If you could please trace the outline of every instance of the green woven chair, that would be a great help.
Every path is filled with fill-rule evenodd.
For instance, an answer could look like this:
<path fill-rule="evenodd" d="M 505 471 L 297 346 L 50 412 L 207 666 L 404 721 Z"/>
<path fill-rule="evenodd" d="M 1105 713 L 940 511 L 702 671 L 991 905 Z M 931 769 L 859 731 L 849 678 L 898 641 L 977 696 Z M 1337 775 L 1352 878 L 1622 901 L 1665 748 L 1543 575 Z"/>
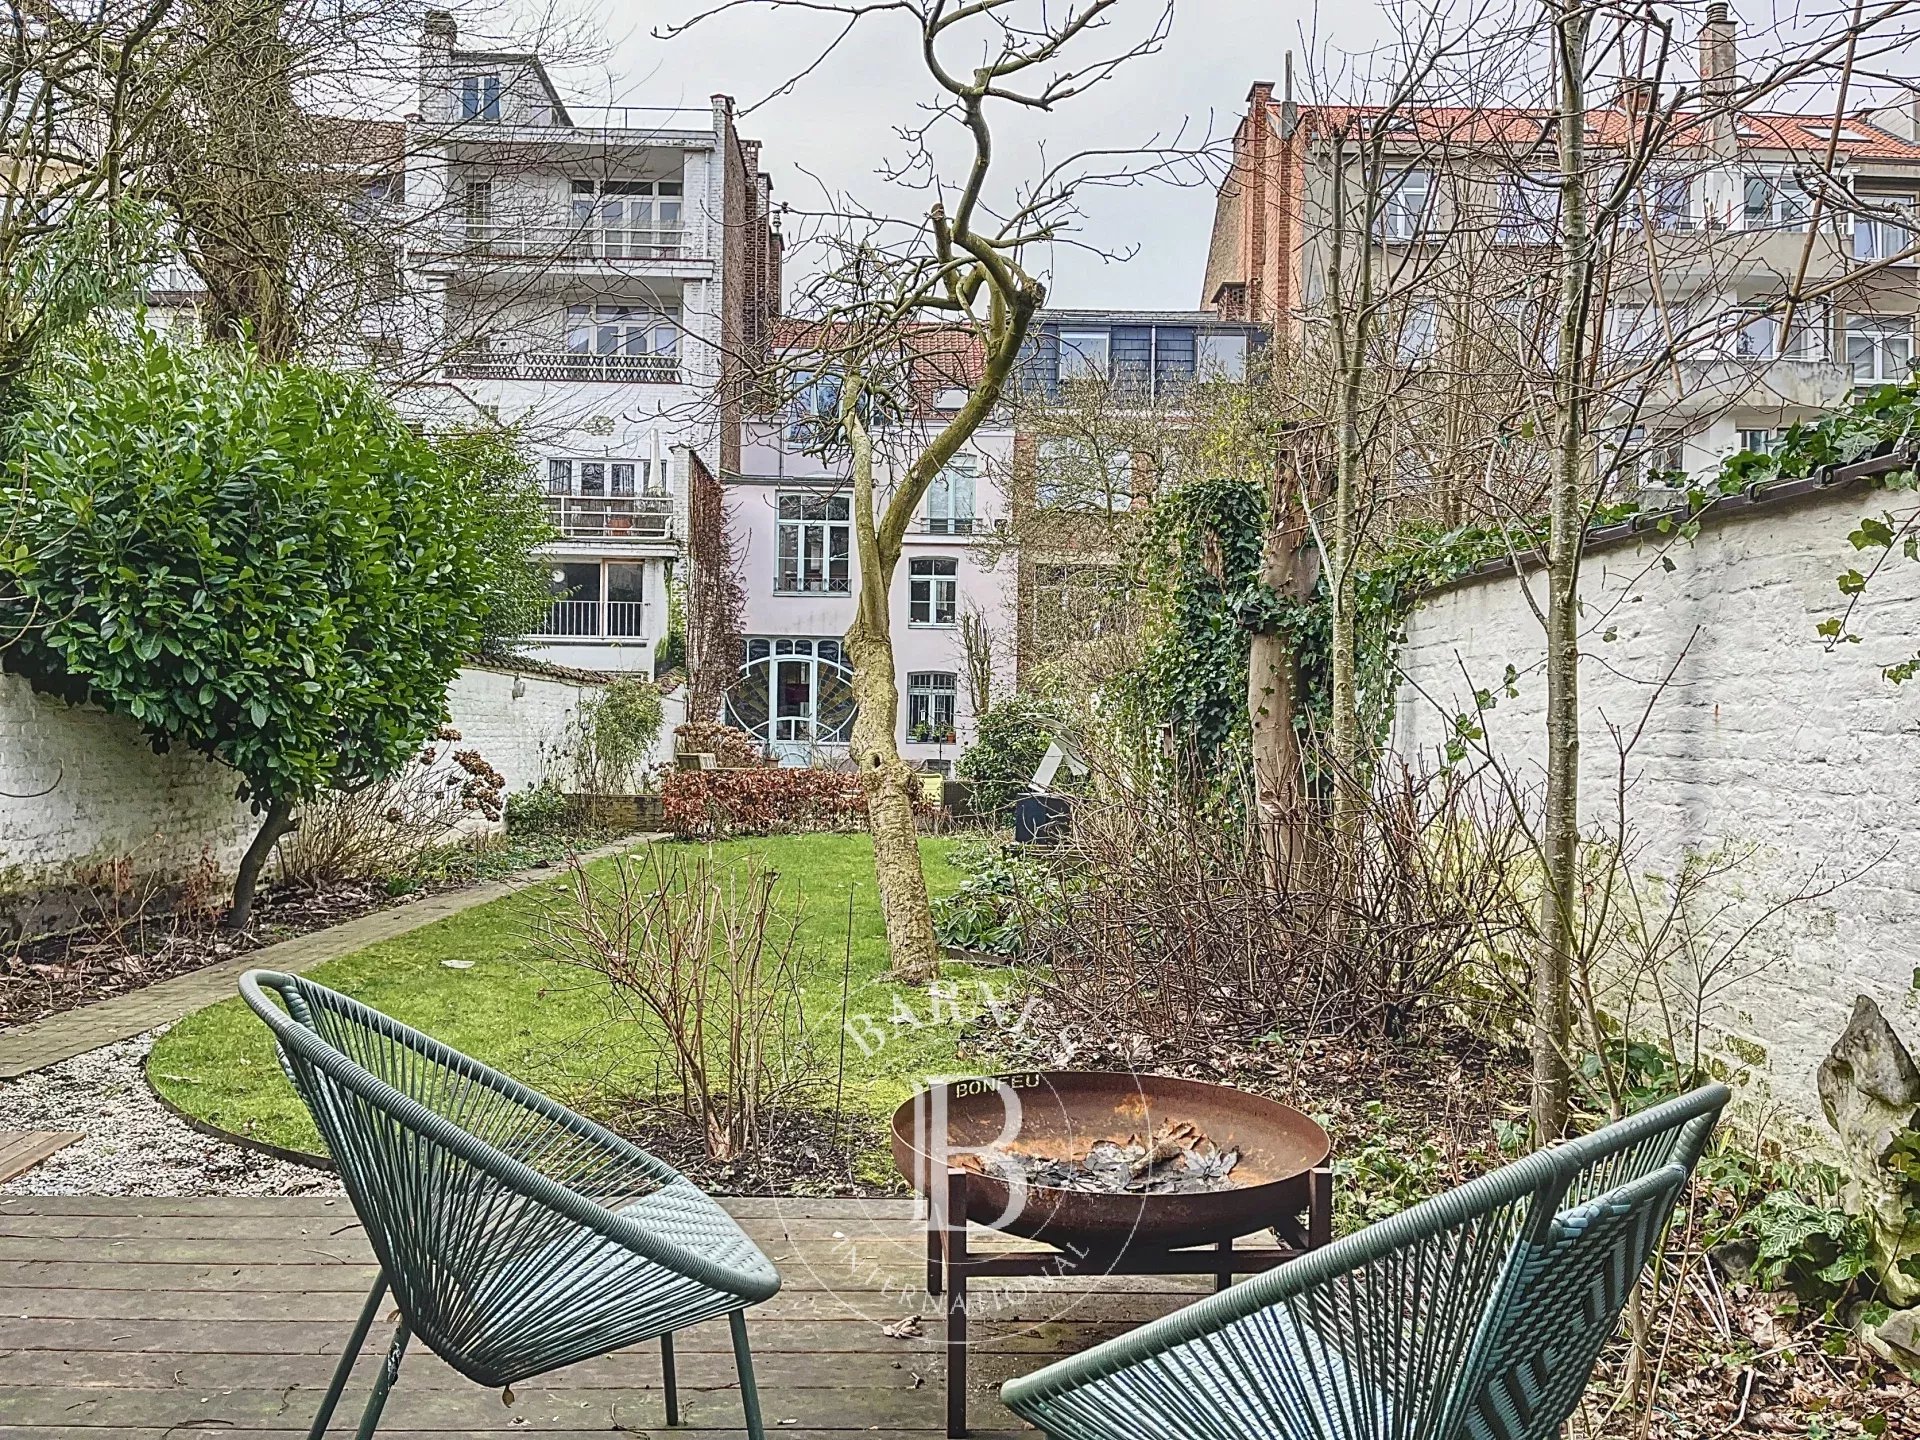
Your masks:
<path fill-rule="evenodd" d="M 1002 1398 L 1013 1411 L 1059 1440 L 1551 1440 L 1575 1406 L 1728 1096 L 1712 1085 L 1529 1157 L 1173 1314 L 1003 1387 Z"/>
<path fill-rule="evenodd" d="M 743 1309 L 775 1294 L 781 1281 L 773 1266 L 722 1208 L 671 1167 L 531 1089 L 335 991 L 285 974 L 252 970 L 240 981 L 244 998 L 273 1030 L 282 1063 L 325 1140 L 381 1268 L 309 1433 L 322 1438 L 389 1286 L 402 1317 L 357 1429 L 361 1440 L 373 1435 L 412 1333 L 466 1377 L 498 1389 L 560 1367 L 657 1337 L 661 1341 L 667 1424 L 680 1423 L 671 1334 L 703 1320 L 728 1315 L 749 1437 L 763 1436 Z"/>

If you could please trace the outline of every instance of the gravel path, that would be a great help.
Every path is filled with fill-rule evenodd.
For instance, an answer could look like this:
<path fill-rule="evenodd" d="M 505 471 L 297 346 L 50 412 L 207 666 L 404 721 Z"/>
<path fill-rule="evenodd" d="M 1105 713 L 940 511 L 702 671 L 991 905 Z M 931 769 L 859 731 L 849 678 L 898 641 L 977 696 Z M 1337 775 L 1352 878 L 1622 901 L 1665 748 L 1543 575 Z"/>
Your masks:
<path fill-rule="evenodd" d="M 279 1161 L 205 1136 L 179 1121 L 153 1096 L 142 1075 L 143 1061 L 161 1031 L 156 1030 L 0 1084 L 0 1129 L 86 1132 L 85 1137 L 0 1188 L 0 1193 L 44 1194 L 182 1196 L 246 1196 L 338 1194 L 341 1188 L 332 1174 Z"/>

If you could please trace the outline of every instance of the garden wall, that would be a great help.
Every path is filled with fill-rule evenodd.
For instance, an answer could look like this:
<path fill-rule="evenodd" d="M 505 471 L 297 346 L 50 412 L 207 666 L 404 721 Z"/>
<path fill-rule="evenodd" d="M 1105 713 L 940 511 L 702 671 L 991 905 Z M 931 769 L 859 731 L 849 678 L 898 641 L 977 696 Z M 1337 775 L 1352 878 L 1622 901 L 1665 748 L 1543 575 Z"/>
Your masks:
<path fill-rule="evenodd" d="M 0 940 L 20 928 L 38 930 L 89 904 L 90 892 L 110 892 L 139 882 L 220 888 L 246 846 L 254 823 L 247 806 L 235 799 L 236 777 L 229 769 L 184 751 L 155 755 L 132 722 L 90 707 L 75 707 L 37 694 L 19 677 L 0 674 Z M 580 704 L 600 689 L 590 681 L 488 668 L 462 669 L 449 691 L 451 724 L 462 733 L 461 747 L 477 749 L 504 777 L 511 792 L 549 778 L 568 784 Z M 677 697 L 666 697 L 661 761 L 683 709 Z"/>
<path fill-rule="evenodd" d="M 1742 857 L 1714 889 L 1723 917 L 1704 901 L 1693 915 L 1704 949 L 1785 899 L 1856 874 L 1826 895 L 1795 904 L 1758 927 L 1737 970 L 1719 977 L 1707 1008 L 1721 1060 L 1805 1118 L 1819 1119 L 1813 1071 L 1844 1026 L 1856 994 L 1871 995 L 1900 1030 L 1920 1023 L 1920 680 L 1896 688 L 1879 670 L 1920 648 L 1920 565 L 1895 556 L 1865 594 L 1850 623 L 1864 642 L 1828 650 L 1814 627 L 1838 610 L 1837 574 L 1865 562 L 1846 538 L 1861 517 L 1881 510 L 1873 492 L 1856 485 L 1728 508 L 1689 542 L 1631 535 L 1591 551 L 1583 574 L 1582 713 L 1583 821 L 1607 829 L 1622 766 L 1611 726 L 1631 733 L 1651 703 L 1652 717 L 1624 766 L 1641 870 L 1667 876 L 1689 851 Z M 1543 775 L 1543 633 L 1511 567 L 1431 594 L 1409 621 L 1392 743 L 1402 756 L 1432 764 L 1479 689 L 1495 700 L 1479 721 L 1491 749 L 1537 798 Z M 1538 571 L 1528 577 L 1535 601 L 1545 607 Z M 1510 697 L 1501 683 L 1509 664 L 1518 671 Z"/>

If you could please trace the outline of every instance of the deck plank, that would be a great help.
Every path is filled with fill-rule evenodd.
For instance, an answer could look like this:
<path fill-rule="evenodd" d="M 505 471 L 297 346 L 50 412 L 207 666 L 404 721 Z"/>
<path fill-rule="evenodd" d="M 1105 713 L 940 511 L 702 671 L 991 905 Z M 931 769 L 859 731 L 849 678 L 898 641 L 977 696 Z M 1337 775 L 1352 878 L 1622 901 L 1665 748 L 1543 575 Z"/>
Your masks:
<path fill-rule="evenodd" d="M 0 1182 L 8 1181 L 27 1172 L 47 1158 L 67 1146 L 85 1138 L 80 1132 L 64 1131 L 22 1131 L 0 1130 Z"/>
<path fill-rule="evenodd" d="M 55 1436 L 167 1440 L 199 1434 L 302 1436 L 373 1273 L 370 1247 L 349 1205 L 335 1198 L 162 1201 L 117 1197 L 5 1197 L 0 1202 L 0 1440 L 55 1440 Z M 769 1432 L 797 1440 L 936 1440 L 944 1431 L 944 1349 L 939 1303 L 924 1295 L 923 1223 L 906 1200 L 799 1200 L 756 1197 L 726 1203 L 783 1270 L 784 1291 L 749 1314 Z M 401 1374 L 381 1434 L 397 1440 L 538 1433 L 567 1440 L 618 1433 L 664 1435 L 658 1350 L 650 1345 L 583 1363 L 520 1386 L 510 1407 L 417 1345 Z M 1192 1301 L 1207 1282 L 1185 1277 L 978 1282 L 974 1294 L 970 1405 L 978 1437 L 1032 1437 L 996 1401 L 1001 1382 Z M 727 1326 L 715 1321 L 681 1333 L 676 1343 L 688 1439 L 742 1432 Z M 365 1386 L 391 1326 L 381 1323 L 358 1362 L 354 1390 Z M 920 1335 L 893 1339 L 882 1328 L 908 1314 L 921 1316 Z M 352 1388 L 342 1408 L 358 1409 Z"/>

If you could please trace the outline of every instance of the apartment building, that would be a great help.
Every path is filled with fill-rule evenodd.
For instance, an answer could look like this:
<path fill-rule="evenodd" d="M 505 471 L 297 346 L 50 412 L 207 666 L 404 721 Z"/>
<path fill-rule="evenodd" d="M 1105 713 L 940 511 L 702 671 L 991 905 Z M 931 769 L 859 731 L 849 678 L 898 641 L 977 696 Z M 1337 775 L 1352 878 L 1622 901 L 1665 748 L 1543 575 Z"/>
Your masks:
<path fill-rule="evenodd" d="M 1189 422 L 1193 386 L 1209 379 L 1236 381 L 1245 377 L 1250 360 L 1267 343 L 1265 326 L 1207 311 L 1059 310 L 1044 312 L 1026 343 L 1017 372 L 1009 481 L 1004 488 L 1017 544 L 1014 649 L 1020 676 L 1130 625 L 1138 609 L 1123 562 L 1133 514 L 1145 506 L 1176 464 L 1177 435 Z"/>
<path fill-rule="evenodd" d="M 698 466 L 714 473 L 737 464 L 740 420 L 729 379 L 780 308 L 780 239 L 757 143 L 736 134 L 730 98 L 716 95 L 705 110 L 579 106 L 560 96 L 538 55 L 462 49 L 451 15 L 429 11 L 420 36 L 418 111 L 409 117 L 404 201 L 412 217 L 405 262 L 424 334 L 435 353 L 412 401 L 453 415 L 478 413 L 522 428 L 533 450 L 559 540 L 549 547 L 555 599 L 541 635 L 529 637 L 528 652 L 564 665 L 651 673 L 668 621 L 670 575 L 685 551 L 690 479 Z"/>
<path fill-rule="evenodd" d="M 1843 402 L 1852 390 L 1906 377 L 1914 360 L 1920 189 L 1920 101 L 1852 114 L 1836 132 L 1831 113 L 1735 112 L 1729 103 L 1704 104 L 1655 160 L 1618 225 L 1597 341 L 1623 480 L 1707 471 L 1734 449 L 1770 447 L 1787 427 Z M 1387 173 L 1371 238 L 1377 274 L 1404 287 L 1381 363 L 1459 373 L 1461 346 L 1476 346 L 1474 363 L 1487 372 L 1491 354 L 1518 385 L 1544 383 L 1557 345 L 1550 321 L 1558 205 L 1547 111 L 1418 107 L 1387 118 L 1348 109 L 1307 106 L 1263 83 L 1254 85 L 1234 142 L 1235 163 L 1219 192 L 1201 300 L 1216 315 L 1265 320 L 1292 340 L 1307 335 L 1324 304 L 1334 171 L 1332 136 L 1382 138 Z M 1737 85 L 1735 24 L 1725 3 L 1712 4 L 1698 38 L 1698 86 L 1712 102 L 1726 101 Z M 1595 154 L 1622 153 L 1650 95 L 1629 85 L 1588 116 L 1588 140 Z M 1452 267 L 1422 263 L 1445 247 L 1458 257 Z M 1789 291 L 1818 298 L 1787 304 Z M 1348 161 L 1349 197 L 1359 179 Z"/>

